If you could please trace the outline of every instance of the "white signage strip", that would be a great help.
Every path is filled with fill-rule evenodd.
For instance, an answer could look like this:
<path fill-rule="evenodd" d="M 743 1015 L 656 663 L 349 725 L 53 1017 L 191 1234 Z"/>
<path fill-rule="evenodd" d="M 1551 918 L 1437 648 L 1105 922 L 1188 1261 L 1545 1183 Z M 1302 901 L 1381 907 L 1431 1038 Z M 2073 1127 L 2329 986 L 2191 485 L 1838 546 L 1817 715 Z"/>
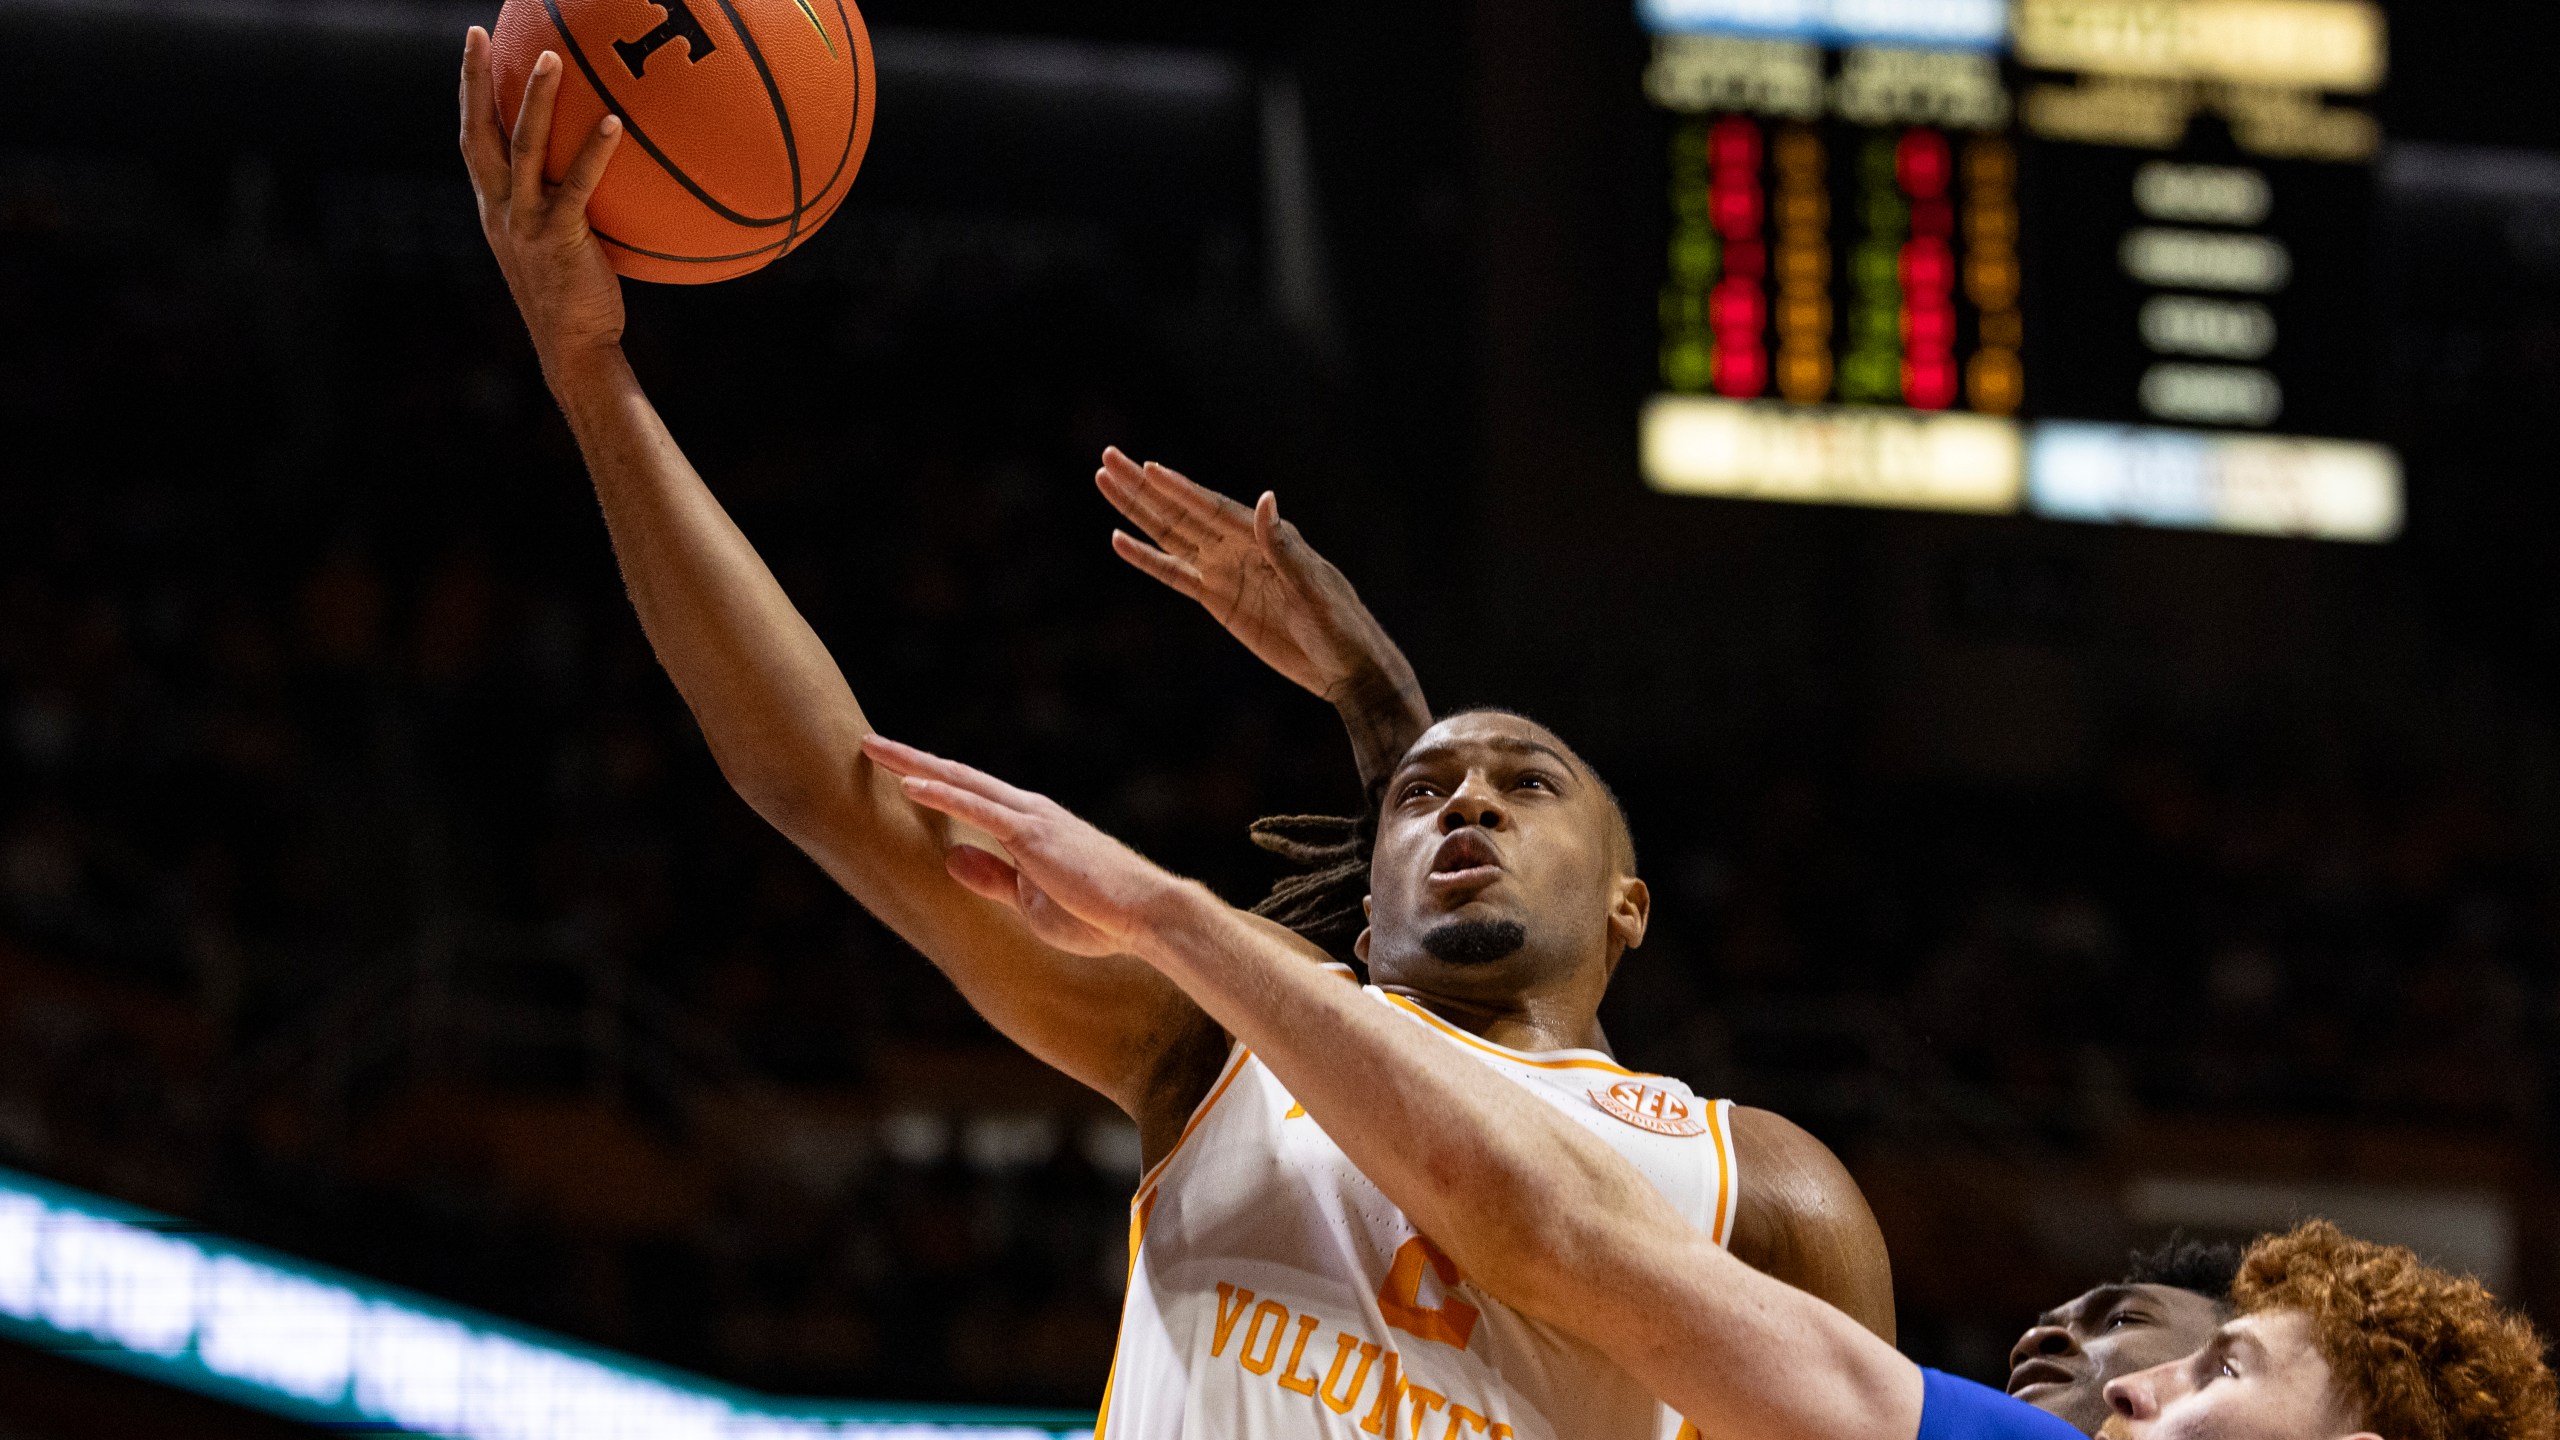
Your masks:
<path fill-rule="evenodd" d="M 2024 472 L 2022 429 L 2015 421 L 1954 411 L 1934 414 L 1868 407 L 1802 407 L 1771 401 L 1739 401 L 1706 397 L 1660 396 L 1646 406 L 1641 439 L 1645 476 L 1653 488 L 1667 493 L 1988 513 L 2012 512 L 2020 507 Z"/>
<path fill-rule="evenodd" d="M 1998 50 L 2005 46 L 2009 31 L 2008 0 L 1638 0 L 1639 19 L 1656 34 L 1722 34 L 1765 38 L 1810 40 L 1833 45 L 1895 45 L 1928 48 Z"/>
<path fill-rule="evenodd" d="M 1884 407 L 1816 407 L 1706 396 L 1660 395 L 1647 402 L 1640 427 L 1641 463 L 1648 487 L 1665 494 L 1975 513 L 2028 513 L 2039 517 L 2371 543 L 2394 539 L 2404 524 L 2404 477 L 2398 455 L 2378 443 L 2064 421 L 2020 422 L 1960 412 L 1923 413 Z M 0 1294 L 8 1283 L 0 1261 Z"/>
<path fill-rule="evenodd" d="M 2016 25 L 2016 51 L 2020 61 L 2037 68 L 2152 79 L 2196 80 L 2359 94 L 2379 89 L 2388 70 L 2387 28 L 2382 8 L 2368 0 L 2020 0 Z"/>
<path fill-rule="evenodd" d="M 2065 520 L 2116 522 L 2343 541 L 2381 542 L 2396 537 L 2404 521 L 2403 478 L 2399 459 L 2389 448 L 2367 443 L 2046 421 L 2035 428 L 2028 461 L 2028 509 L 2036 515 Z"/>
<path fill-rule="evenodd" d="M 977 1440 L 1091 1440 L 1091 1417 L 944 1407 L 835 1404 L 776 1400 L 548 1336 L 208 1234 L 123 1205 L 0 1169 L 0 1335 L 323 1426 L 472 1440 Z"/>

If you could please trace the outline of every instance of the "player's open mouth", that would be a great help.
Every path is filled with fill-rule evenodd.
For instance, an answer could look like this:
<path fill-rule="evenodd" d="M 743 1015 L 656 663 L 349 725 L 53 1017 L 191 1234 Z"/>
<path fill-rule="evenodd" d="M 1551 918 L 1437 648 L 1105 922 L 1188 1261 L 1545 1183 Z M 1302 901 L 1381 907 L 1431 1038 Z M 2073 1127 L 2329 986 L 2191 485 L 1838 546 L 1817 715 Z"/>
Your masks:
<path fill-rule="evenodd" d="M 2050 1360 L 2033 1359 L 2019 1366 L 2010 1374 L 2006 1392 L 2015 1398 L 2027 1390 L 2040 1385 L 2074 1383 L 2079 1377 L 2063 1366 Z"/>
<path fill-rule="evenodd" d="M 1490 882 L 1501 873 L 1500 857 L 1490 841 L 1480 830 L 1466 829 L 1449 836 L 1435 857 L 1429 879 L 1435 888 L 1457 888 Z"/>

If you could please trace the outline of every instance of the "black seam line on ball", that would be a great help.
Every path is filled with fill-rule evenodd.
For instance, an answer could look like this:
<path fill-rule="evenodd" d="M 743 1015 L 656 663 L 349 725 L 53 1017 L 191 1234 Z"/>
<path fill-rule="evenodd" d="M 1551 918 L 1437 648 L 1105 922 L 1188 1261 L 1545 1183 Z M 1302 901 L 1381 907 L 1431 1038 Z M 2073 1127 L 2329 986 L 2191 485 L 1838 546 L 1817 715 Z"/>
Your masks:
<path fill-rule="evenodd" d="M 626 242 L 590 224 L 590 229 L 600 242 L 636 255 L 677 264 L 719 264 L 752 258 L 782 249 L 787 242 L 775 241 L 748 251 L 716 256 L 689 256 L 651 250 Z M 811 233 L 826 223 L 841 203 L 841 195 L 837 201 L 824 206 L 817 219 L 809 228 Z"/>
<path fill-rule="evenodd" d="M 709 264 L 728 263 L 774 252 L 783 248 L 788 241 L 777 240 L 748 251 L 728 255 L 706 256 L 686 256 L 654 251 L 619 240 L 609 233 L 590 226 L 591 231 L 601 242 L 642 257 L 682 264 Z"/>
<path fill-rule="evenodd" d="M 828 194 L 844 176 L 857 137 L 860 133 L 865 95 L 864 74 L 870 51 L 868 45 L 857 40 L 845 11 L 844 0 L 833 1 L 850 57 L 848 64 L 854 87 L 853 103 L 843 146 L 833 171 L 824 185 L 818 187 L 810 204 L 811 209 Z"/>
<path fill-rule="evenodd" d="M 805 206 L 797 144 L 787 107 L 762 51 L 731 0 L 716 0 L 752 62 L 765 89 L 781 133 L 789 168 L 792 192 L 792 207 L 788 221 L 790 228 L 784 242 L 786 249 L 799 238 L 801 219 Z"/>
<path fill-rule="evenodd" d="M 792 214 L 768 218 L 750 217 L 719 202 L 669 159 L 629 114 L 590 61 L 561 16 L 557 0 L 541 0 L 568 53 L 612 113 L 619 116 L 631 138 L 692 196 L 724 220 L 752 228 L 766 228 L 797 223 L 797 203 L 796 157 L 794 163 L 795 208 Z"/>

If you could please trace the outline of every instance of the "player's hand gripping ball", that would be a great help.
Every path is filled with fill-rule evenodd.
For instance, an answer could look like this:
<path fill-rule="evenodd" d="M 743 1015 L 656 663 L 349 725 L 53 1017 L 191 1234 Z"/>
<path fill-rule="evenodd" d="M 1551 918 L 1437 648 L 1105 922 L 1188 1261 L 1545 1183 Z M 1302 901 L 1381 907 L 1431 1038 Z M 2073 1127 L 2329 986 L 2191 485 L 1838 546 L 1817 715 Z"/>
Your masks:
<path fill-rule="evenodd" d="M 554 184 L 607 113 L 619 115 L 628 133 L 588 207 L 588 220 L 614 269 L 630 278 L 673 283 L 706 283 L 752 272 L 799 247 L 831 216 L 850 188 L 870 137 L 874 100 L 873 56 L 866 26 L 851 0 L 504 0 L 491 44 L 500 123 L 513 129 L 537 58 L 546 48 L 561 55 L 563 69 L 545 169 Z"/>

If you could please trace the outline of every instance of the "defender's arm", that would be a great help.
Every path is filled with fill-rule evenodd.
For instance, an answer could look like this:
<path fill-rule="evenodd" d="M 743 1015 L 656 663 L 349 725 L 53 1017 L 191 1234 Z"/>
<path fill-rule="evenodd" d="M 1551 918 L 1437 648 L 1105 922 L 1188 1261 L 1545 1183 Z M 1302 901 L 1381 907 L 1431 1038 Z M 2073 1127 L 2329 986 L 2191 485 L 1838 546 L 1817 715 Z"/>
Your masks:
<path fill-rule="evenodd" d="M 1156 542 L 1155 546 L 1115 530 L 1113 547 L 1126 561 L 1203 606 L 1235 638 L 1282 675 L 1335 706 L 1350 735 L 1364 791 L 1382 781 L 1433 719 L 1413 668 L 1339 569 L 1308 545 L 1294 524 L 1280 518 L 1276 496 L 1266 492 L 1251 509 L 1156 463 L 1139 464 L 1115 448 L 1106 451 L 1095 481 L 1107 499 Z"/>
<path fill-rule="evenodd" d="M 949 822 L 912 805 L 860 753 L 870 725 L 832 657 L 690 464 L 648 400 L 623 354 L 620 286 L 585 223 L 585 206 L 611 155 L 619 127 L 609 119 L 560 186 L 546 185 L 542 171 L 561 62 L 548 53 L 538 62 L 511 145 L 496 122 L 486 35 L 475 27 L 467 40 L 462 89 L 463 148 L 479 195 L 484 229 L 527 321 L 547 377 L 583 450 L 631 599 L 655 652 L 695 716 L 725 776 L 750 805 L 820 863 L 845 889 L 934 961 L 993 1024 L 1042 1059 L 1109 1096 L 1137 1119 L 1160 1154 L 1221 1062 L 1227 1042 L 1196 1006 L 1149 967 L 1125 957 L 1072 957 L 1037 941 L 1014 911 L 969 893 L 944 871 Z"/>

